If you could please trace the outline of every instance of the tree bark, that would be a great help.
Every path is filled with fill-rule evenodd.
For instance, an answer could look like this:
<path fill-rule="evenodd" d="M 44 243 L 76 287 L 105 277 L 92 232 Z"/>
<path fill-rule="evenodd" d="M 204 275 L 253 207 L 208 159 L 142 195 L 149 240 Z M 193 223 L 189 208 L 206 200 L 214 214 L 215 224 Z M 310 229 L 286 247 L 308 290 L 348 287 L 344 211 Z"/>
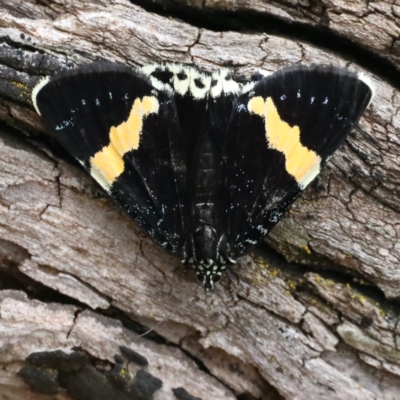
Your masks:
<path fill-rule="evenodd" d="M 162 381 L 162 387 L 153 393 L 155 399 L 233 399 L 237 398 L 276 399 L 396 399 L 400 397 L 400 351 L 397 342 L 399 316 L 397 298 L 400 294 L 399 195 L 400 100 L 398 78 L 400 8 L 387 1 L 216 1 L 152 1 L 151 11 L 124 0 L 20 2 L 0 0 L 0 258 L 1 262 L 0 321 L 0 392 L 19 399 L 78 398 L 69 386 L 50 397 L 27 385 L 17 373 L 32 353 L 79 349 L 89 357 L 88 365 L 103 373 L 117 364 L 114 357 L 124 345 L 145 357 L 149 364 L 142 368 L 132 361 L 125 366 L 134 383 L 140 369 Z M 207 71 L 227 65 L 238 75 L 250 76 L 256 70 L 271 71 L 291 63 L 326 63 L 366 72 L 376 86 L 376 96 L 353 134 L 335 154 L 321 175 L 266 239 L 272 249 L 263 246 L 241 259 L 237 270 L 240 281 L 229 312 L 216 294 L 206 296 L 201 290 L 155 330 L 167 341 L 155 336 L 140 339 L 135 321 L 151 327 L 194 294 L 195 276 L 180 269 L 180 260 L 164 252 L 136 227 L 70 156 L 58 146 L 33 109 L 29 94 L 40 77 L 98 59 L 107 59 L 135 66 L 164 61 L 192 63 Z M 223 279 L 220 288 L 222 298 L 229 299 L 228 281 Z M 275 21 L 274 33 L 265 31 L 272 17 Z M 243 324 L 257 343 L 240 328 Z M 323 41 L 338 40 L 342 47 Z M 298 39 L 300 31 L 306 40 Z"/>

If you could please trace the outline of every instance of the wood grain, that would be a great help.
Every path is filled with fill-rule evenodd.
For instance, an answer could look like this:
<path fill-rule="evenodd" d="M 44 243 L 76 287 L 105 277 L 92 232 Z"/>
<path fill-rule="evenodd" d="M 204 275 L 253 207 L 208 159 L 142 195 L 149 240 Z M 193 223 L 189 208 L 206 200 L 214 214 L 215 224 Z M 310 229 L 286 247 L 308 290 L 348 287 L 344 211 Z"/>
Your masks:
<path fill-rule="evenodd" d="M 205 399 L 233 399 L 244 392 L 261 399 L 394 399 L 400 396 L 400 354 L 397 349 L 398 311 L 396 299 L 400 293 L 399 199 L 399 90 L 366 69 L 377 88 L 375 98 L 360 125 L 332 159 L 317 182 L 313 184 L 266 240 L 287 260 L 264 248 L 241 259 L 237 272 L 241 280 L 233 302 L 224 279 L 220 287 L 221 296 L 229 302 L 236 322 L 215 293 L 208 297 L 200 290 L 194 293 L 195 275 L 181 271 L 180 261 L 156 246 L 133 224 L 70 157 L 54 141 L 31 107 L 30 92 L 39 77 L 103 57 L 135 66 L 164 60 L 195 64 L 208 71 L 228 64 L 235 73 L 248 76 L 257 69 L 271 71 L 291 63 L 331 63 L 362 71 L 361 67 L 342 56 L 298 40 L 282 37 L 261 32 L 213 31 L 145 10 L 124 0 L 87 2 L 60 1 L 43 3 L 2 0 L 0 4 L 0 247 L 1 273 L 7 278 L 2 285 L 0 312 L 1 365 L 0 387 L 26 391 L 27 387 L 15 373 L 29 354 L 45 350 L 81 348 L 94 357 L 112 364 L 120 345 L 127 345 L 149 359 L 149 371 L 164 382 L 157 399 L 175 399 L 171 389 L 183 386 L 191 395 Z M 394 62 L 397 32 L 387 21 L 396 16 L 396 6 L 387 11 L 387 2 L 343 2 L 334 0 L 325 7 L 330 20 L 329 29 Z M 259 10 L 311 26 L 322 23 L 315 9 L 289 5 L 297 2 L 204 2 L 205 8 L 263 8 Z M 128 318 L 152 326 L 191 295 L 193 299 L 156 330 L 169 341 L 161 345 L 149 339 L 140 339 L 131 327 L 121 325 Z M 258 345 L 242 331 L 238 321 L 258 340 Z M 112 310 L 121 311 L 125 317 L 101 315 Z M 51 298 L 46 287 L 65 296 Z M 348 19 L 358 19 L 350 30 Z M 386 36 L 390 30 L 391 48 Z M 189 4 L 196 13 L 196 4 Z"/>

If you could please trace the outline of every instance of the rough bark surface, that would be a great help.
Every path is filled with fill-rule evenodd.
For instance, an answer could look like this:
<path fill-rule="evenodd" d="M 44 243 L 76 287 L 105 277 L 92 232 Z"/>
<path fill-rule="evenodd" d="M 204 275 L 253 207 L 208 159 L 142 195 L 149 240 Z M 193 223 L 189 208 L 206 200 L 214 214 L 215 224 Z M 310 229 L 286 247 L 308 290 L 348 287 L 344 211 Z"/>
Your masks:
<path fill-rule="evenodd" d="M 34 392 L 16 374 L 29 354 L 42 351 L 81 349 L 94 358 L 112 364 L 121 344 L 145 356 L 149 363 L 145 370 L 163 381 L 163 387 L 153 395 L 155 399 L 179 399 L 172 389 L 183 387 L 190 395 L 204 399 L 234 399 L 244 393 L 260 399 L 400 399 L 399 311 L 396 299 L 400 294 L 400 214 L 399 199 L 400 93 L 380 76 L 369 74 L 376 87 L 376 96 L 360 125 L 332 159 L 316 183 L 312 185 L 267 239 L 288 261 L 265 248 L 241 259 L 237 272 L 240 277 L 235 302 L 230 304 L 235 320 L 217 295 L 207 297 L 201 292 L 155 330 L 167 339 L 166 344 L 138 337 L 129 321 L 136 320 L 150 327 L 194 293 L 195 276 L 181 272 L 180 261 L 155 245 L 133 224 L 70 157 L 52 139 L 31 106 L 30 93 L 38 78 L 100 57 L 136 66 L 164 60 L 195 64 L 208 71 L 229 64 L 236 74 L 249 75 L 257 69 L 271 71 L 290 63 L 332 63 L 361 71 L 357 64 L 312 44 L 259 32 L 214 31 L 148 11 L 125 0 L 84 2 L 63 0 L 45 2 L 0 0 L 0 201 L 0 393 L 15 398 L 49 399 Z M 328 28 L 395 63 L 399 7 L 388 1 L 365 2 L 332 0 L 319 2 L 330 22 Z M 324 23 L 308 2 L 247 2 L 205 1 L 202 8 L 253 9 L 311 25 Z M 224 298 L 230 297 L 226 281 L 219 287 Z M 257 339 L 257 343 L 243 333 L 238 321 Z M 131 364 L 129 372 L 134 376 L 138 372 Z M 195 11 L 198 3 L 186 2 Z M 65 392 L 56 398 L 69 398 Z"/>
<path fill-rule="evenodd" d="M 362 48 L 366 48 L 374 54 L 393 63 L 399 70 L 400 52 L 400 4 L 395 0 L 366 1 L 362 0 L 283 0 L 277 1 L 249 0 L 155 0 L 153 1 L 163 6 L 166 2 L 172 10 L 184 10 L 190 7 L 206 12 L 211 11 L 225 12 L 234 14 L 247 13 L 250 17 L 258 14 L 271 16 L 284 23 L 295 24 L 299 27 L 308 27 L 321 28 L 326 32 L 332 32 L 339 38 L 345 39 L 358 45 Z"/>

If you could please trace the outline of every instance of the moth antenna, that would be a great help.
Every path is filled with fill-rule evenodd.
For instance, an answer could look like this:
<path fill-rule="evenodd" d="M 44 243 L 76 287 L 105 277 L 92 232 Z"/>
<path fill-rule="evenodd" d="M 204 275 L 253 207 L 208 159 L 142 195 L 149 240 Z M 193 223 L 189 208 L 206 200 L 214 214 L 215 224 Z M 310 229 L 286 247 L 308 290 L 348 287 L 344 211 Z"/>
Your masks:
<path fill-rule="evenodd" d="M 263 345 L 263 343 L 254 338 L 246 328 L 238 319 L 233 313 L 224 300 L 219 291 L 217 288 L 217 284 L 216 286 L 214 286 L 215 291 L 229 313 L 233 318 L 239 326 L 243 331 L 246 334 L 253 340 L 256 344 Z"/>
<path fill-rule="evenodd" d="M 196 295 L 191 296 L 189 295 L 186 299 L 181 302 L 180 304 L 167 314 L 164 318 L 154 325 L 149 329 L 143 333 L 138 336 L 140 337 L 144 337 L 162 324 L 173 315 L 177 312 L 185 305 L 190 302 L 189 301 L 189 300 L 193 300 L 195 296 Z M 195 289 L 195 293 L 196 293 L 201 284 L 200 282 L 196 287 Z"/>

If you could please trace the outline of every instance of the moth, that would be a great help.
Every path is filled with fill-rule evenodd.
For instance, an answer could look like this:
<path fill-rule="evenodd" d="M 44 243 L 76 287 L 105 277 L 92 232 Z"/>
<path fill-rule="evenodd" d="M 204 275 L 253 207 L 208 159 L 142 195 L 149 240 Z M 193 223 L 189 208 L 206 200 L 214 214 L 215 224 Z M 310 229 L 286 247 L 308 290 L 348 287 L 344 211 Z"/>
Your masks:
<path fill-rule="evenodd" d="M 183 264 L 196 270 L 197 277 L 206 291 L 210 291 L 224 272 L 267 235 L 298 196 L 319 173 L 321 169 L 359 120 L 372 98 L 373 90 L 369 80 L 361 74 L 332 66 L 297 65 L 282 69 L 269 75 L 256 74 L 247 82 L 235 80 L 229 70 L 222 69 L 212 73 L 205 73 L 192 66 L 176 64 L 155 64 L 136 69 L 118 64 L 101 62 L 88 65 L 40 80 L 32 92 L 33 104 L 45 123 L 65 149 L 72 154 L 104 189 L 153 240 L 167 250 L 180 256 Z"/>

